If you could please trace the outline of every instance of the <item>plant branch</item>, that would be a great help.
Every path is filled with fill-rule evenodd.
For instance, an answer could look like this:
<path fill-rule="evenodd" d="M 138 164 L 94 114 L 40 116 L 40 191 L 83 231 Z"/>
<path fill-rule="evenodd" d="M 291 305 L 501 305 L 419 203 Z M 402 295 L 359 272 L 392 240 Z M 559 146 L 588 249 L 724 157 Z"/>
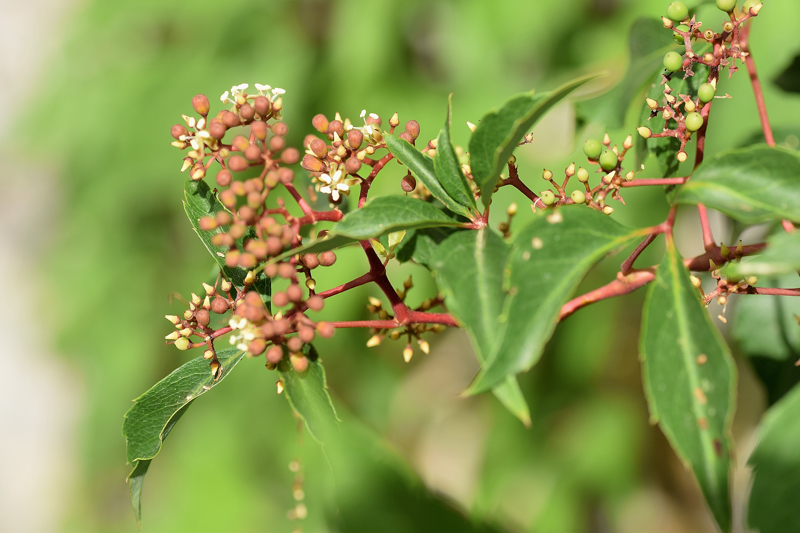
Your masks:
<path fill-rule="evenodd" d="M 751 82 L 756 103 L 759 117 L 766 144 L 772 147 L 776 145 L 769 119 L 760 81 L 757 74 L 756 67 L 752 54 L 749 48 L 749 34 L 751 25 L 747 23 L 740 33 L 740 42 L 742 48 L 747 54 L 744 60 Z"/>

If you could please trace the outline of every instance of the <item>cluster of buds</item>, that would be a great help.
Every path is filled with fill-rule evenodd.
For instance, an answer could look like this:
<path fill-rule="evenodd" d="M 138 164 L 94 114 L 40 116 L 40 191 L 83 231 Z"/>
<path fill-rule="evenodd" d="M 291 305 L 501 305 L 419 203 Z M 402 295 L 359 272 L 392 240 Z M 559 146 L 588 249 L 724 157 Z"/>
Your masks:
<path fill-rule="evenodd" d="M 348 196 L 351 187 L 361 182 L 363 178 L 358 174 L 364 164 L 368 165 L 371 171 L 370 180 L 375 176 L 373 171 L 379 162 L 371 158 L 380 148 L 387 148 L 381 130 L 382 120 L 379 115 L 362 110 L 361 115 L 363 126 L 354 126 L 349 118 L 344 118 L 337 112 L 332 121 L 320 113 L 312 119 L 312 125 L 324 138 L 313 135 L 306 136 L 304 143 L 306 151 L 301 164 L 310 174 L 318 192 L 328 195 L 329 201 L 335 205 L 342 201 L 342 196 Z M 405 130 L 398 135 L 413 144 L 421 131 L 417 121 L 411 120 L 405 124 Z M 392 135 L 399 124 L 399 118 L 396 112 L 389 120 L 390 131 Z M 401 186 L 406 190 L 407 180 Z"/>
<path fill-rule="evenodd" d="M 626 173 L 623 169 L 624 158 L 633 145 L 632 135 L 627 135 L 621 146 L 613 145 L 609 135 L 605 134 L 602 140 L 590 139 L 585 142 L 584 151 L 590 168 L 597 166 L 593 173 L 600 174 L 599 182 L 593 187 L 590 183 L 590 173 L 587 168 L 577 167 L 574 162 L 564 169 L 564 180 L 560 183 L 555 181 L 553 172 L 543 168 L 542 179 L 550 183 L 552 187 L 541 192 L 531 208 L 547 208 L 555 206 L 576 204 L 584 205 L 608 215 L 613 213 L 615 209 L 605 203 L 609 197 L 624 203 L 620 190 L 625 182 L 633 180 L 636 174 L 633 170 Z M 577 189 L 567 192 L 569 183 L 574 177 L 580 184 Z M 509 163 L 509 169 L 513 179 L 517 172 L 513 156 Z"/>
<path fill-rule="evenodd" d="M 196 95 L 191 104 L 200 117 L 183 116 L 186 126 L 179 124 L 172 127 L 173 145 L 187 152 L 182 170 L 191 170 L 191 180 L 204 180 L 213 162 L 221 166 L 215 178 L 219 201 L 225 208 L 197 220 L 199 230 L 210 233 L 212 244 L 220 249 L 227 268 L 243 268 L 247 273 L 243 286 L 237 287 L 227 280 L 218 281 L 214 286 L 204 284 L 206 295 L 203 299 L 194 294 L 183 316 L 166 316 L 176 329 L 165 338 L 181 350 L 206 346 L 204 355 L 210 362 L 214 376 L 218 379 L 221 366 L 213 344 L 218 337 L 230 333 L 230 343 L 252 356 L 265 355 L 267 368 L 273 369 L 286 357 L 299 373 L 308 367 L 309 344 L 319 335 L 326 338 L 333 335 L 335 328 L 331 323 L 312 321 L 306 313 L 323 310 L 326 296 L 337 292 L 317 294 L 313 270 L 332 266 L 337 258 L 334 251 L 315 253 L 291 253 L 303 244 L 302 228 L 320 221 L 338 221 L 344 216 L 336 206 L 354 185 L 370 182 L 391 159 L 392 155 L 372 157 L 378 149 L 386 148 L 379 115 L 362 112 L 363 126 L 355 126 L 338 114 L 331 122 L 323 115 L 316 115 L 311 124 L 325 138 L 309 135 L 304 142 L 307 151 L 301 165 L 309 172 L 318 192 L 326 194 L 333 205 L 331 211 L 314 211 L 295 187 L 295 172 L 289 167 L 300 160 L 299 150 L 285 145 L 286 125 L 280 121 L 284 90 L 256 84 L 257 94 L 247 94 L 248 84 L 233 86 L 219 98 L 228 107 L 209 120 L 210 105 L 207 96 Z M 289 286 L 272 294 L 271 310 L 253 285 L 262 271 L 267 278 L 285 281 Z M 293 216 L 282 198 L 270 193 L 281 187 L 296 201 L 303 215 Z M 399 136 L 413 144 L 419 135 L 419 123 L 411 120 Z M 410 340 L 433 327 L 425 325 L 409 325 L 402 331 Z M 216 330 L 212 325 L 212 314 L 233 314 Z M 400 123 L 395 113 L 389 120 L 391 134 Z M 368 178 L 358 176 L 363 165 L 371 170 Z M 442 302 L 427 302 L 419 309 L 427 309 Z M 407 176 L 400 184 L 405 191 L 411 178 Z M 427 342 L 419 340 L 420 346 L 427 352 Z M 277 207 L 267 207 L 270 196 Z M 398 292 L 403 299 L 409 286 Z M 391 329 L 373 332 L 384 335 Z M 309 195 L 314 198 L 314 190 L 309 186 Z M 401 331 L 389 333 L 399 338 Z"/>
<path fill-rule="evenodd" d="M 715 98 L 720 72 L 727 67 L 730 76 L 738 69 L 734 60 L 744 61 L 748 54 L 743 43 L 743 25 L 760 11 L 763 4 L 749 1 L 738 14 L 734 9 L 728 12 L 729 20 L 724 22 L 719 33 L 711 29 L 701 30 L 702 23 L 690 16 L 681 2 L 673 2 L 682 6 L 678 11 L 684 18 L 674 21 L 670 18 L 662 17 L 664 27 L 672 30 L 675 41 L 685 46 L 685 53 L 669 52 L 664 57 L 665 72 L 662 76 L 663 94 L 662 103 L 647 97 L 646 104 L 650 111 L 650 119 L 659 116 L 665 120 L 663 130 L 655 133 L 648 127 L 639 127 L 638 132 L 644 139 L 670 137 L 676 138 L 681 144 L 676 155 L 679 162 L 684 162 L 688 158 L 685 148 L 693 133 L 704 128 L 709 104 Z M 709 68 L 706 82 L 699 86 L 696 95 L 676 94 L 669 84 L 676 73 L 683 73 L 683 80 L 695 75 L 693 69 L 696 64 Z M 711 47 L 710 51 L 699 54 L 693 50 L 693 41 Z"/>
<path fill-rule="evenodd" d="M 445 330 L 445 326 L 438 324 L 409 324 L 401 328 L 371 328 L 372 335 L 367 342 L 367 347 L 374 347 L 380 345 L 385 338 L 395 341 L 403 338 L 406 342 L 403 352 L 404 361 L 408 364 L 413 356 L 412 342 L 416 341 L 420 349 L 425 354 L 429 354 L 430 346 L 428 342 L 420 337 L 423 333 L 439 333 Z M 388 320 L 393 318 L 391 313 L 383 308 L 382 302 L 374 297 L 369 297 L 367 307 L 368 312 L 376 315 L 381 320 Z M 443 304 L 443 299 L 442 295 L 437 296 L 423 301 L 414 311 L 426 311 Z M 409 291 L 414 285 L 410 276 L 403 284 L 403 288 L 396 291 L 401 301 L 405 301 Z"/>

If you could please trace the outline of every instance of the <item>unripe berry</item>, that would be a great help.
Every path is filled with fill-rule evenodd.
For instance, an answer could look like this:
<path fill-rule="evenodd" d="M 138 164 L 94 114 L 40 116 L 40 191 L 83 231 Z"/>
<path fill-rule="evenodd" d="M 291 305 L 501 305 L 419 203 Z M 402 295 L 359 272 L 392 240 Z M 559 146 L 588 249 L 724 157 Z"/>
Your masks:
<path fill-rule="evenodd" d="M 288 132 L 288 126 L 283 122 L 275 122 L 271 127 L 274 134 L 280 136 L 285 136 Z"/>
<path fill-rule="evenodd" d="M 177 140 L 179 140 L 180 137 L 188 134 L 188 130 L 184 126 L 179 124 L 172 125 L 172 127 L 170 132 L 171 136 Z"/>
<path fill-rule="evenodd" d="M 670 4 L 667 9 L 667 16 L 671 19 L 675 21 L 681 21 L 685 20 L 688 16 L 688 9 L 685 3 L 681 1 L 675 1 Z"/>
<path fill-rule="evenodd" d="M 337 134 L 341 139 L 344 134 L 344 126 L 342 122 L 338 120 L 334 120 L 329 123 L 327 133 L 332 134 Z"/>
<path fill-rule="evenodd" d="M 323 168 L 323 163 L 315 156 L 310 154 L 306 154 L 303 158 L 301 165 L 303 168 L 311 172 L 322 172 Z"/>
<path fill-rule="evenodd" d="M 577 204 L 581 204 L 585 203 L 586 197 L 584 192 L 580 190 L 576 190 L 572 192 L 570 196 L 574 203 Z"/>
<path fill-rule="evenodd" d="M 221 140 L 224 136 L 227 130 L 226 126 L 220 121 L 220 120 L 216 119 L 211 121 L 208 127 L 208 131 L 212 138 L 217 140 Z"/>
<path fill-rule="evenodd" d="M 229 310 L 229 305 L 226 299 L 218 295 L 211 303 L 211 309 L 214 313 L 221 314 L 225 313 Z"/>
<path fill-rule="evenodd" d="M 195 111 L 202 116 L 206 116 L 209 112 L 210 106 L 208 98 L 204 94 L 199 94 L 194 96 L 192 100 L 192 105 Z"/>
<path fill-rule="evenodd" d="M 716 90 L 712 84 L 708 83 L 703 83 L 698 89 L 698 97 L 700 101 L 705 104 L 713 100 Z"/>
<path fill-rule="evenodd" d="M 204 326 L 208 326 L 210 319 L 210 315 L 207 309 L 200 309 L 196 312 L 195 317 L 199 325 Z"/>
<path fill-rule="evenodd" d="M 362 144 L 363 140 L 363 133 L 359 130 L 355 129 L 351 129 L 347 134 L 347 138 L 349 147 L 353 150 L 358 150 Z"/>
<path fill-rule="evenodd" d="M 323 114 L 318 114 L 313 117 L 312 121 L 312 125 L 315 129 L 321 133 L 327 133 L 329 125 L 329 121 Z"/>
<path fill-rule="evenodd" d="M 698 130 L 702 127 L 704 122 L 702 117 L 698 112 L 694 112 L 688 114 L 685 119 L 685 124 L 687 131 L 694 132 Z"/>
<path fill-rule="evenodd" d="M 228 189 L 221 192 L 219 196 L 220 200 L 223 205 L 229 209 L 234 209 L 236 205 L 236 195 L 233 190 Z"/>
<path fill-rule="evenodd" d="M 320 159 L 326 158 L 328 153 L 328 149 L 326 143 L 322 139 L 316 138 L 309 144 L 310 150 Z"/>
<path fill-rule="evenodd" d="M 299 285 L 291 284 L 286 290 L 286 294 L 290 301 L 294 303 L 298 303 L 302 300 L 303 294 L 302 290 Z"/>
<path fill-rule="evenodd" d="M 599 161 L 600 165 L 603 170 L 609 171 L 615 169 L 618 163 L 618 158 L 617 154 L 609 150 L 607 150 L 600 156 Z"/>
<path fill-rule="evenodd" d="M 690 100 L 684 103 L 684 110 L 687 112 L 693 112 L 696 110 L 696 106 L 694 102 Z"/>
<path fill-rule="evenodd" d="M 357 174 L 361 168 L 362 164 L 357 157 L 349 157 L 345 163 L 345 169 L 349 175 L 353 175 Z"/>
<path fill-rule="evenodd" d="M 589 174 L 587 170 L 581 167 L 582 168 L 579 168 L 576 174 L 577 179 L 581 182 L 584 183 L 588 182 L 589 176 Z"/>
<path fill-rule="evenodd" d="M 266 358 L 270 363 L 275 364 L 279 363 L 283 357 L 283 350 L 281 346 L 274 345 L 270 347 L 266 354 Z"/>
<path fill-rule="evenodd" d="M 639 127 L 638 129 L 637 127 L 637 131 L 642 138 L 647 139 L 653 134 L 649 128 L 645 127 Z"/>
<path fill-rule="evenodd" d="M 253 106 L 256 111 L 262 118 L 267 116 L 269 114 L 271 106 L 269 99 L 263 96 L 258 96 L 254 99 Z"/>
<path fill-rule="evenodd" d="M 674 41 L 678 44 L 684 44 L 684 39 L 682 35 L 674 32 L 673 37 Z M 689 32 L 689 27 L 685 25 L 682 24 L 677 27 L 677 29 L 683 32 Z"/>
<path fill-rule="evenodd" d="M 314 311 L 319 311 L 323 309 L 324 305 L 324 300 L 320 295 L 315 295 L 310 297 L 307 301 L 308 308 Z"/>
<path fill-rule="evenodd" d="M 551 190 L 541 191 L 540 197 L 543 203 L 547 206 L 552 205 L 556 200 L 555 195 Z"/>
<path fill-rule="evenodd" d="M 330 338 L 334 335 L 335 331 L 335 327 L 331 323 L 327 322 L 318 322 L 316 328 L 317 332 L 324 338 Z"/>
<path fill-rule="evenodd" d="M 665 69 L 674 72 L 681 70 L 683 62 L 682 56 L 676 52 L 671 51 L 664 55 L 663 65 Z"/>
<path fill-rule="evenodd" d="M 283 307 L 289 304 L 289 298 L 285 292 L 278 292 L 272 295 L 272 303 L 277 307 Z"/>
<path fill-rule="evenodd" d="M 245 170 L 249 168 L 249 164 L 245 158 L 241 156 L 237 155 L 232 155 L 228 160 L 228 165 L 229 169 L 236 172 L 240 172 Z"/>
<path fill-rule="evenodd" d="M 736 5 L 736 0 L 716 0 L 716 6 L 721 10 L 727 12 L 732 12 Z"/>
<path fill-rule="evenodd" d="M 250 127 L 251 131 L 256 138 L 262 141 L 266 139 L 267 133 L 267 125 L 263 122 L 257 121 L 252 123 Z"/>
<path fill-rule="evenodd" d="M 238 116 L 234 113 L 230 111 L 224 111 L 220 117 L 224 125 L 228 128 L 236 127 L 242 124 Z"/>
<path fill-rule="evenodd" d="M 177 339 L 174 343 L 175 347 L 182 351 L 184 350 L 188 350 L 190 346 L 191 342 L 188 338 L 184 337 L 182 337 Z"/>
<path fill-rule="evenodd" d="M 289 165 L 293 165 L 297 163 L 300 159 L 300 155 L 299 150 L 293 147 L 289 147 L 284 149 L 281 155 L 281 161 L 285 164 Z"/>
<path fill-rule="evenodd" d="M 306 326 L 300 326 L 298 329 L 298 338 L 304 343 L 309 343 L 313 341 L 315 337 L 316 333 L 314 328 Z"/>
<path fill-rule="evenodd" d="M 285 139 L 280 136 L 273 136 L 268 143 L 269 147 L 273 152 L 277 152 L 283 149 L 285 145 Z"/>
<path fill-rule="evenodd" d="M 290 357 L 290 361 L 292 366 L 297 373 L 302 374 L 307 370 L 309 365 L 309 361 L 307 357 L 301 353 L 293 353 Z"/>
<path fill-rule="evenodd" d="M 303 342 L 299 337 L 292 337 L 287 340 L 287 347 L 290 352 L 298 352 L 302 350 Z"/>
<path fill-rule="evenodd" d="M 262 354 L 266 349 L 266 343 L 265 339 L 261 338 L 255 338 L 248 346 L 248 352 L 253 356 L 257 356 Z"/>
<path fill-rule="evenodd" d="M 219 186 L 224 187 L 229 186 L 232 180 L 232 175 L 230 171 L 226 169 L 221 169 L 218 173 L 216 177 L 216 182 Z"/>
<path fill-rule="evenodd" d="M 602 150 L 602 145 L 598 140 L 594 139 L 588 139 L 585 143 L 583 149 L 586 156 L 591 160 L 597 160 L 601 154 Z"/>
<path fill-rule="evenodd" d="M 407 175 L 402 178 L 401 183 L 401 187 L 404 192 L 409 193 L 415 190 L 416 186 L 416 180 L 412 175 Z"/>
<path fill-rule="evenodd" d="M 749 12 L 751 8 L 755 7 L 761 3 L 760 0 L 746 0 L 743 5 L 741 10 L 745 13 Z"/>
<path fill-rule="evenodd" d="M 249 145 L 244 152 L 244 156 L 248 161 L 253 162 L 259 162 L 259 161 L 263 162 L 263 159 L 261 150 L 258 146 L 254 145 Z"/>
<path fill-rule="evenodd" d="M 327 267 L 331 266 L 335 263 L 337 258 L 335 253 L 332 251 L 326 251 L 319 254 L 319 262 L 323 267 Z"/>
<path fill-rule="evenodd" d="M 203 217 L 199 219 L 198 224 L 199 228 L 203 231 L 212 231 L 217 228 L 217 223 L 215 218 L 211 217 Z"/>

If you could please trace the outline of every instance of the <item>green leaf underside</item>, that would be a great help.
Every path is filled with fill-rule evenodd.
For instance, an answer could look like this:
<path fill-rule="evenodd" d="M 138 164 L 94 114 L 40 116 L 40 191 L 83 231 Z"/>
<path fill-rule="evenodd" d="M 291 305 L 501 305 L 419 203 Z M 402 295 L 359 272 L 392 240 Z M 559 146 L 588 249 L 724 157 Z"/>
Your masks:
<path fill-rule="evenodd" d="M 663 57 L 666 52 L 677 47 L 669 41 L 670 32 L 664 28 L 659 20 L 650 17 L 637 19 L 631 27 L 628 42 L 629 64 L 624 76 L 613 89 L 595 98 L 577 102 L 577 112 L 587 121 L 603 124 L 612 129 L 622 128 L 630 106 L 645 104 L 638 97 L 642 94 L 655 75 L 663 70 Z"/>
<path fill-rule="evenodd" d="M 491 111 L 482 118 L 471 138 L 469 145 L 471 171 L 475 181 L 481 189 L 481 197 L 483 205 L 488 207 L 495 186 L 509 159 L 521 140 L 542 117 L 577 88 L 598 77 L 597 74 L 578 78 L 550 92 L 535 97 L 533 91 L 514 96 L 499 108 Z"/>
<path fill-rule="evenodd" d="M 415 146 L 404 140 L 385 133 L 384 138 L 388 148 L 393 155 L 411 171 L 414 176 L 421 181 L 434 197 L 440 200 L 451 211 L 470 217 L 469 209 L 464 205 L 450 196 L 437 176 L 433 159 L 417 150 Z"/>
<path fill-rule="evenodd" d="M 728 263 L 722 270 L 723 274 L 734 278 L 753 275 L 758 276 L 778 276 L 800 270 L 800 232 L 796 231 L 790 234 L 784 233 L 776 233 L 769 237 L 768 246 L 764 252 L 759 254 L 742 258 L 739 262 Z"/>
<path fill-rule="evenodd" d="M 793 531 L 800 531 L 800 515 L 797 511 L 796 504 L 797 495 L 800 491 L 800 455 L 797 450 L 800 440 L 800 387 L 795 386 L 787 395 L 767 411 L 762 423 L 759 442 L 747 463 L 752 466 L 754 479 L 751 487 L 748 508 L 748 525 L 761 533 L 783 533 Z"/>
<path fill-rule="evenodd" d="M 731 451 L 730 430 L 734 410 L 736 379 L 735 366 L 729 350 L 708 315 L 673 243 L 669 241 L 666 256 L 658 268 L 656 280 L 649 287 L 644 306 L 640 348 L 643 367 L 643 382 L 652 420 L 657 421 L 676 453 L 693 471 L 711 510 L 722 530 L 729 531 L 731 520 L 729 485 L 730 455 Z"/>
<path fill-rule="evenodd" d="M 514 246 L 506 268 L 510 271 L 508 290 L 502 313 L 499 317 L 498 341 L 486 359 L 482 369 L 467 392 L 474 394 L 494 387 L 508 376 L 528 370 L 537 362 L 560 317 L 560 311 L 590 268 L 606 254 L 634 239 L 643 237 L 647 231 L 627 229 L 600 212 L 577 206 L 542 212 L 518 232 L 514 240 Z"/>
<path fill-rule="evenodd" d="M 447 117 L 444 125 L 437 138 L 436 153 L 434 157 L 434 166 L 436 177 L 450 197 L 461 205 L 471 209 L 477 211 L 477 204 L 462 169 L 451 140 L 452 93 L 448 98 Z"/>
<path fill-rule="evenodd" d="M 659 167 L 657 177 L 675 176 L 678 170 L 679 164 L 676 155 L 680 147 L 680 141 L 674 137 L 652 137 L 644 139 L 637 135 L 638 139 L 638 146 L 645 148 L 646 152 L 655 156 Z M 692 96 L 696 95 L 699 86 L 707 81 L 708 73 L 708 67 L 695 65 L 694 76 L 683 79 L 675 75 L 669 83 L 673 90 L 671 94 L 677 98 L 679 94 L 683 94 Z M 666 122 L 661 114 L 651 117 L 651 112 L 642 99 L 638 125 L 649 127 L 655 134 L 663 131 Z M 663 105 L 663 92 L 665 86 L 661 84 L 662 74 L 659 70 L 646 96 Z M 644 158 L 642 154 L 637 154 L 639 163 L 643 162 Z M 674 121 L 670 121 L 674 127 Z"/>
<path fill-rule="evenodd" d="M 506 295 L 503 289 L 504 271 L 510 248 L 501 237 L 487 228 L 474 231 L 457 232 L 440 244 L 434 255 L 431 265 L 441 292 L 445 294 L 448 309 L 466 329 L 479 362 L 484 365 L 487 356 L 493 352 L 500 325 L 499 321 Z M 527 426 L 531 425 L 530 412 L 514 375 L 508 375 L 505 380 L 493 388 L 493 392 L 504 405 Z"/>
<path fill-rule="evenodd" d="M 221 382 L 243 357 L 244 352 L 232 348 L 218 351 L 217 356 L 222 368 L 222 376 L 215 382 L 211 373 L 208 361 L 201 357 L 189 361 L 160 381 L 138 398 L 125 415 L 123 423 L 123 434 L 126 439 L 126 449 L 127 461 L 133 466 L 133 470 L 129 476 L 131 500 L 137 520 L 141 521 L 141 493 L 143 481 L 151 460 L 157 455 L 166 437 L 194 400 Z"/>
<path fill-rule="evenodd" d="M 800 298 L 794 297 L 766 295 L 739 297 L 734 310 L 734 325 L 731 329 L 732 334 L 742 352 L 751 357 L 762 357 L 779 361 L 800 358 L 800 326 L 794 316 L 800 316 Z M 797 285 L 799 279 L 796 273 L 790 273 L 775 279 L 759 279 L 758 287 L 792 287 Z"/>
<path fill-rule="evenodd" d="M 291 407 L 303 421 L 311 436 L 321 445 L 325 445 L 331 442 L 337 431 L 337 415 L 327 390 L 325 371 L 312 346 L 308 369 L 302 374 L 297 373 L 286 358 L 279 364 L 278 369 L 284 385 L 284 393 Z"/>
<path fill-rule="evenodd" d="M 230 212 L 220 203 L 217 197 L 204 181 L 198 181 L 188 180 L 185 185 L 185 194 L 184 209 L 193 228 L 215 261 L 219 266 L 225 278 L 231 281 L 238 290 L 244 286 L 244 281 L 247 271 L 240 267 L 230 268 L 225 265 L 225 253 L 228 248 L 216 246 L 210 241 L 215 234 L 223 232 L 223 228 L 218 228 L 212 231 L 202 231 L 199 226 L 199 219 L 205 217 L 214 217 L 218 211 Z M 265 275 L 259 274 L 253 287 L 258 291 L 265 303 L 269 304 L 271 297 L 271 282 Z M 255 237 L 254 229 L 249 228 L 248 232 L 239 242 L 240 246 L 243 240 Z"/>
<path fill-rule="evenodd" d="M 719 153 L 705 160 L 695 171 L 690 181 L 681 187 L 676 197 L 677 203 L 692 204 L 702 203 L 746 224 L 753 224 L 782 219 L 800 221 L 800 157 L 797 152 L 781 148 L 772 148 L 765 145 L 757 145 L 751 147 L 731 150 Z"/>

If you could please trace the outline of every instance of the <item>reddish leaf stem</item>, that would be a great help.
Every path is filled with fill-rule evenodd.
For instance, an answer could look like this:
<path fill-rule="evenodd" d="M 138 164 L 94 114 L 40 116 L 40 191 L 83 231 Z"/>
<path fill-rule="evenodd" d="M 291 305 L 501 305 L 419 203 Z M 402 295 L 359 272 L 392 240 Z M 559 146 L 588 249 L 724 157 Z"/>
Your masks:
<path fill-rule="evenodd" d="M 742 48 L 747 54 L 744 60 L 751 82 L 763 133 L 765 138 L 765 142 L 770 146 L 776 145 L 770 123 L 760 81 L 757 74 L 756 67 L 752 54 L 749 48 L 749 34 L 751 25 L 747 23 L 740 33 L 740 43 Z"/>
<path fill-rule="evenodd" d="M 622 187 L 627 187 L 669 185 L 679 185 L 684 183 L 690 178 L 686 177 L 675 177 L 673 178 L 647 178 L 635 179 L 631 181 L 624 181 L 619 185 Z"/>

